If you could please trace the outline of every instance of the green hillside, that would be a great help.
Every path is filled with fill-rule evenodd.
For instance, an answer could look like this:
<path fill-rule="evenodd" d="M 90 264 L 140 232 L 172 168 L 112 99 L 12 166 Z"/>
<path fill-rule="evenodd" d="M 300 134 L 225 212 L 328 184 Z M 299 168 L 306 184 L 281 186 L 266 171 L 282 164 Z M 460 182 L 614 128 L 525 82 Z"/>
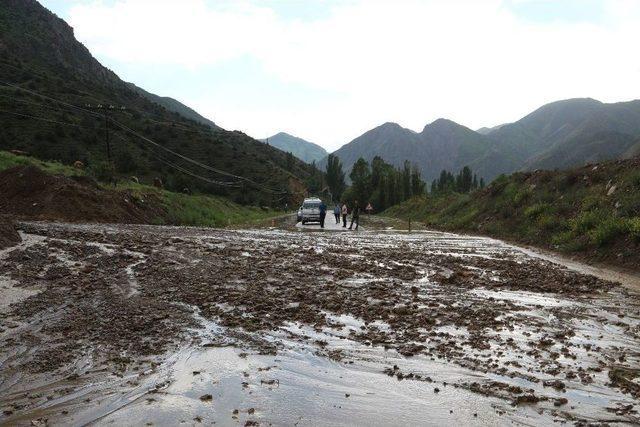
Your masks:
<path fill-rule="evenodd" d="M 445 195 L 417 197 L 386 211 L 386 215 L 423 222 L 428 226 L 444 230 L 478 233 L 503 238 L 573 254 L 580 254 L 592 259 L 637 268 L 640 263 L 640 158 L 607 162 L 561 172 L 541 171 L 522 173 L 499 177 L 485 189 L 469 194 L 450 193 Z"/>
<path fill-rule="evenodd" d="M 69 164 L 79 160 L 89 168 L 108 172 L 107 130 L 113 166 L 116 175 L 125 178 L 136 176 L 141 182 L 150 183 L 158 176 L 169 190 L 180 191 L 184 189 L 228 197 L 241 204 L 281 206 L 288 202 L 292 204 L 302 196 L 307 180 L 314 172 L 313 168 L 281 151 L 253 139 L 242 133 L 215 129 L 168 110 L 139 93 L 92 57 L 89 51 L 73 37 L 73 29 L 34 0 L 8 0 L 0 3 L 0 119 L 0 149 L 24 151 L 37 158 Z"/>
<path fill-rule="evenodd" d="M 158 214 L 150 221 L 156 224 L 164 224 L 190 226 L 222 227 L 230 225 L 249 224 L 273 217 L 283 213 L 270 209 L 245 206 L 234 203 L 226 198 L 203 194 L 190 195 L 163 190 L 151 186 L 138 184 L 131 182 L 121 182 L 115 187 L 107 183 L 98 183 L 99 191 L 120 193 L 124 197 L 150 202 L 157 201 L 159 205 L 157 210 Z M 52 175 L 63 175 L 67 177 L 85 177 L 88 172 L 56 162 L 48 162 L 29 157 L 12 154 L 4 151 L 0 151 L 0 172 L 19 166 L 34 166 Z M 31 196 L 28 192 L 23 192 L 23 201 L 28 201 Z M 63 217 L 49 219 L 69 220 Z M 28 212 L 22 218 L 29 219 Z"/>

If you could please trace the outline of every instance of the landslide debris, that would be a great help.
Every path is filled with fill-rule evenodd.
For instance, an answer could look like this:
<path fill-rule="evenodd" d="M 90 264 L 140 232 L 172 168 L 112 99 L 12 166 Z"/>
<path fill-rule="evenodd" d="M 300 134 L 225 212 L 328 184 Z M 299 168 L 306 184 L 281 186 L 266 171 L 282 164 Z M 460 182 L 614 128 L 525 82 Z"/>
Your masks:
<path fill-rule="evenodd" d="M 138 196 L 129 190 L 108 190 L 101 187 L 91 178 L 83 176 L 70 177 L 49 174 L 34 166 L 17 166 L 0 172 L 0 213 L 11 215 L 20 220 L 39 220 L 73 222 L 132 223 L 150 223 L 166 214 L 159 198 L 151 193 L 142 197 Z"/>
<path fill-rule="evenodd" d="M 0 250 L 13 246 L 21 242 L 21 238 L 16 230 L 15 225 L 13 221 L 10 217 L 0 215 Z"/>

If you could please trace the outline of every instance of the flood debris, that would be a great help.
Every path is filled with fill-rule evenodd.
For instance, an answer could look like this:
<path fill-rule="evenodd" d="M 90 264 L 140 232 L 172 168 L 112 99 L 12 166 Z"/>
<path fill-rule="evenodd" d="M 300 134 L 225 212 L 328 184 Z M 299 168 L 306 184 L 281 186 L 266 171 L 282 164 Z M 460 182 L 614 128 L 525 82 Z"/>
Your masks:
<path fill-rule="evenodd" d="M 472 393 L 487 401 L 487 413 L 512 414 L 533 406 L 535 414 L 569 420 L 596 420 L 615 415 L 620 422 L 636 422 L 640 357 L 640 304 L 637 293 L 618 285 L 535 258 L 493 240 L 438 233 L 412 234 L 364 232 L 357 235 L 335 235 L 269 230 L 209 230 L 168 227 L 21 223 L 24 241 L 0 256 L 0 280 L 30 292 L 11 304 L 0 320 L 0 409 L 0 422 L 21 419 L 100 380 L 109 385 L 69 401 L 89 400 L 84 406 L 99 408 L 101 399 L 113 389 L 155 393 L 152 407 L 162 407 L 168 389 L 174 387 L 171 364 L 184 349 L 199 354 L 232 354 L 238 369 L 235 394 L 277 396 L 290 388 L 291 372 L 282 368 L 279 357 L 288 357 L 291 342 L 299 343 L 307 353 L 346 374 L 368 366 L 367 375 L 376 376 L 389 387 L 419 387 L 425 399 L 446 399 L 459 393 Z M 185 366 L 186 376 L 201 390 L 191 397 L 223 406 L 241 422 L 255 422 L 232 410 L 234 403 L 219 399 L 210 387 L 229 387 L 230 381 L 211 377 L 209 366 Z M 334 407 L 359 402 L 360 391 L 344 386 Z M 598 396 L 597 403 L 582 403 L 571 398 L 574 393 Z M 69 406 L 67 415 L 47 413 L 48 418 L 78 416 L 78 407 Z M 436 367 L 456 367 L 458 374 L 447 377 Z M 55 379 L 49 386 L 38 386 L 44 377 Z M 194 413 L 179 418 L 196 420 L 201 416 Z M 41 395 L 29 391 L 38 388 L 47 390 Z M 506 405 L 494 411 L 495 401 Z M 462 418 L 458 411 L 444 414 Z"/>

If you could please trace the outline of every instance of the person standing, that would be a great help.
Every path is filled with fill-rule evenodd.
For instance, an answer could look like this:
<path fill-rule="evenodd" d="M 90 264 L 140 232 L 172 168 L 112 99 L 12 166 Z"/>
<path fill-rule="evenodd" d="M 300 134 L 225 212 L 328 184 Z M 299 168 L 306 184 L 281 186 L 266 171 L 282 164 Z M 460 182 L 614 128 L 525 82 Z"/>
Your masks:
<path fill-rule="evenodd" d="M 336 224 L 339 224 L 340 222 L 340 212 L 341 212 L 339 204 L 337 203 L 334 208 L 334 213 Z"/>
<path fill-rule="evenodd" d="M 343 203 L 341 211 L 342 214 L 343 228 L 346 228 L 347 223 L 348 207 L 346 203 Z"/>
<path fill-rule="evenodd" d="M 355 230 L 358 230 L 359 224 L 359 219 L 360 211 L 359 202 L 355 200 L 354 205 L 354 206 L 352 210 L 352 214 L 351 223 L 349 227 L 350 231 L 352 228 L 355 221 L 356 226 Z"/>
<path fill-rule="evenodd" d="M 319 207 L 320 213 L 320 224 L 321 228 L 324 228 L 324 224 L 325 220 L 327 207 L 323 200 L 321 202 Z"/>

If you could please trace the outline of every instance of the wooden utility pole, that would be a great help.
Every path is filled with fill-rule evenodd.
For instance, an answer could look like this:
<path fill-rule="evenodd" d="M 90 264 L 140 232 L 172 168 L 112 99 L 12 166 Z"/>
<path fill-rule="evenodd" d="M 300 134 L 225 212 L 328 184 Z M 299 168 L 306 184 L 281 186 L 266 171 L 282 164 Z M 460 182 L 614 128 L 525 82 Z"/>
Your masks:
<path fill-rule="evenodd" d="M 108 105 L 99 104 L 95 105 L 87 104 L 85 108 L 101 111 L 104 119 L 105 129 L 105 144 L 107 159 L 109 166 L 112 170 L 114 169 L 111 150 L 109 135 L 109 121 L 110 119 L 109 112 L 114 110 L 121 111 L 127 110 L 123 105 L 118 107 L 110 104 Z"/>

